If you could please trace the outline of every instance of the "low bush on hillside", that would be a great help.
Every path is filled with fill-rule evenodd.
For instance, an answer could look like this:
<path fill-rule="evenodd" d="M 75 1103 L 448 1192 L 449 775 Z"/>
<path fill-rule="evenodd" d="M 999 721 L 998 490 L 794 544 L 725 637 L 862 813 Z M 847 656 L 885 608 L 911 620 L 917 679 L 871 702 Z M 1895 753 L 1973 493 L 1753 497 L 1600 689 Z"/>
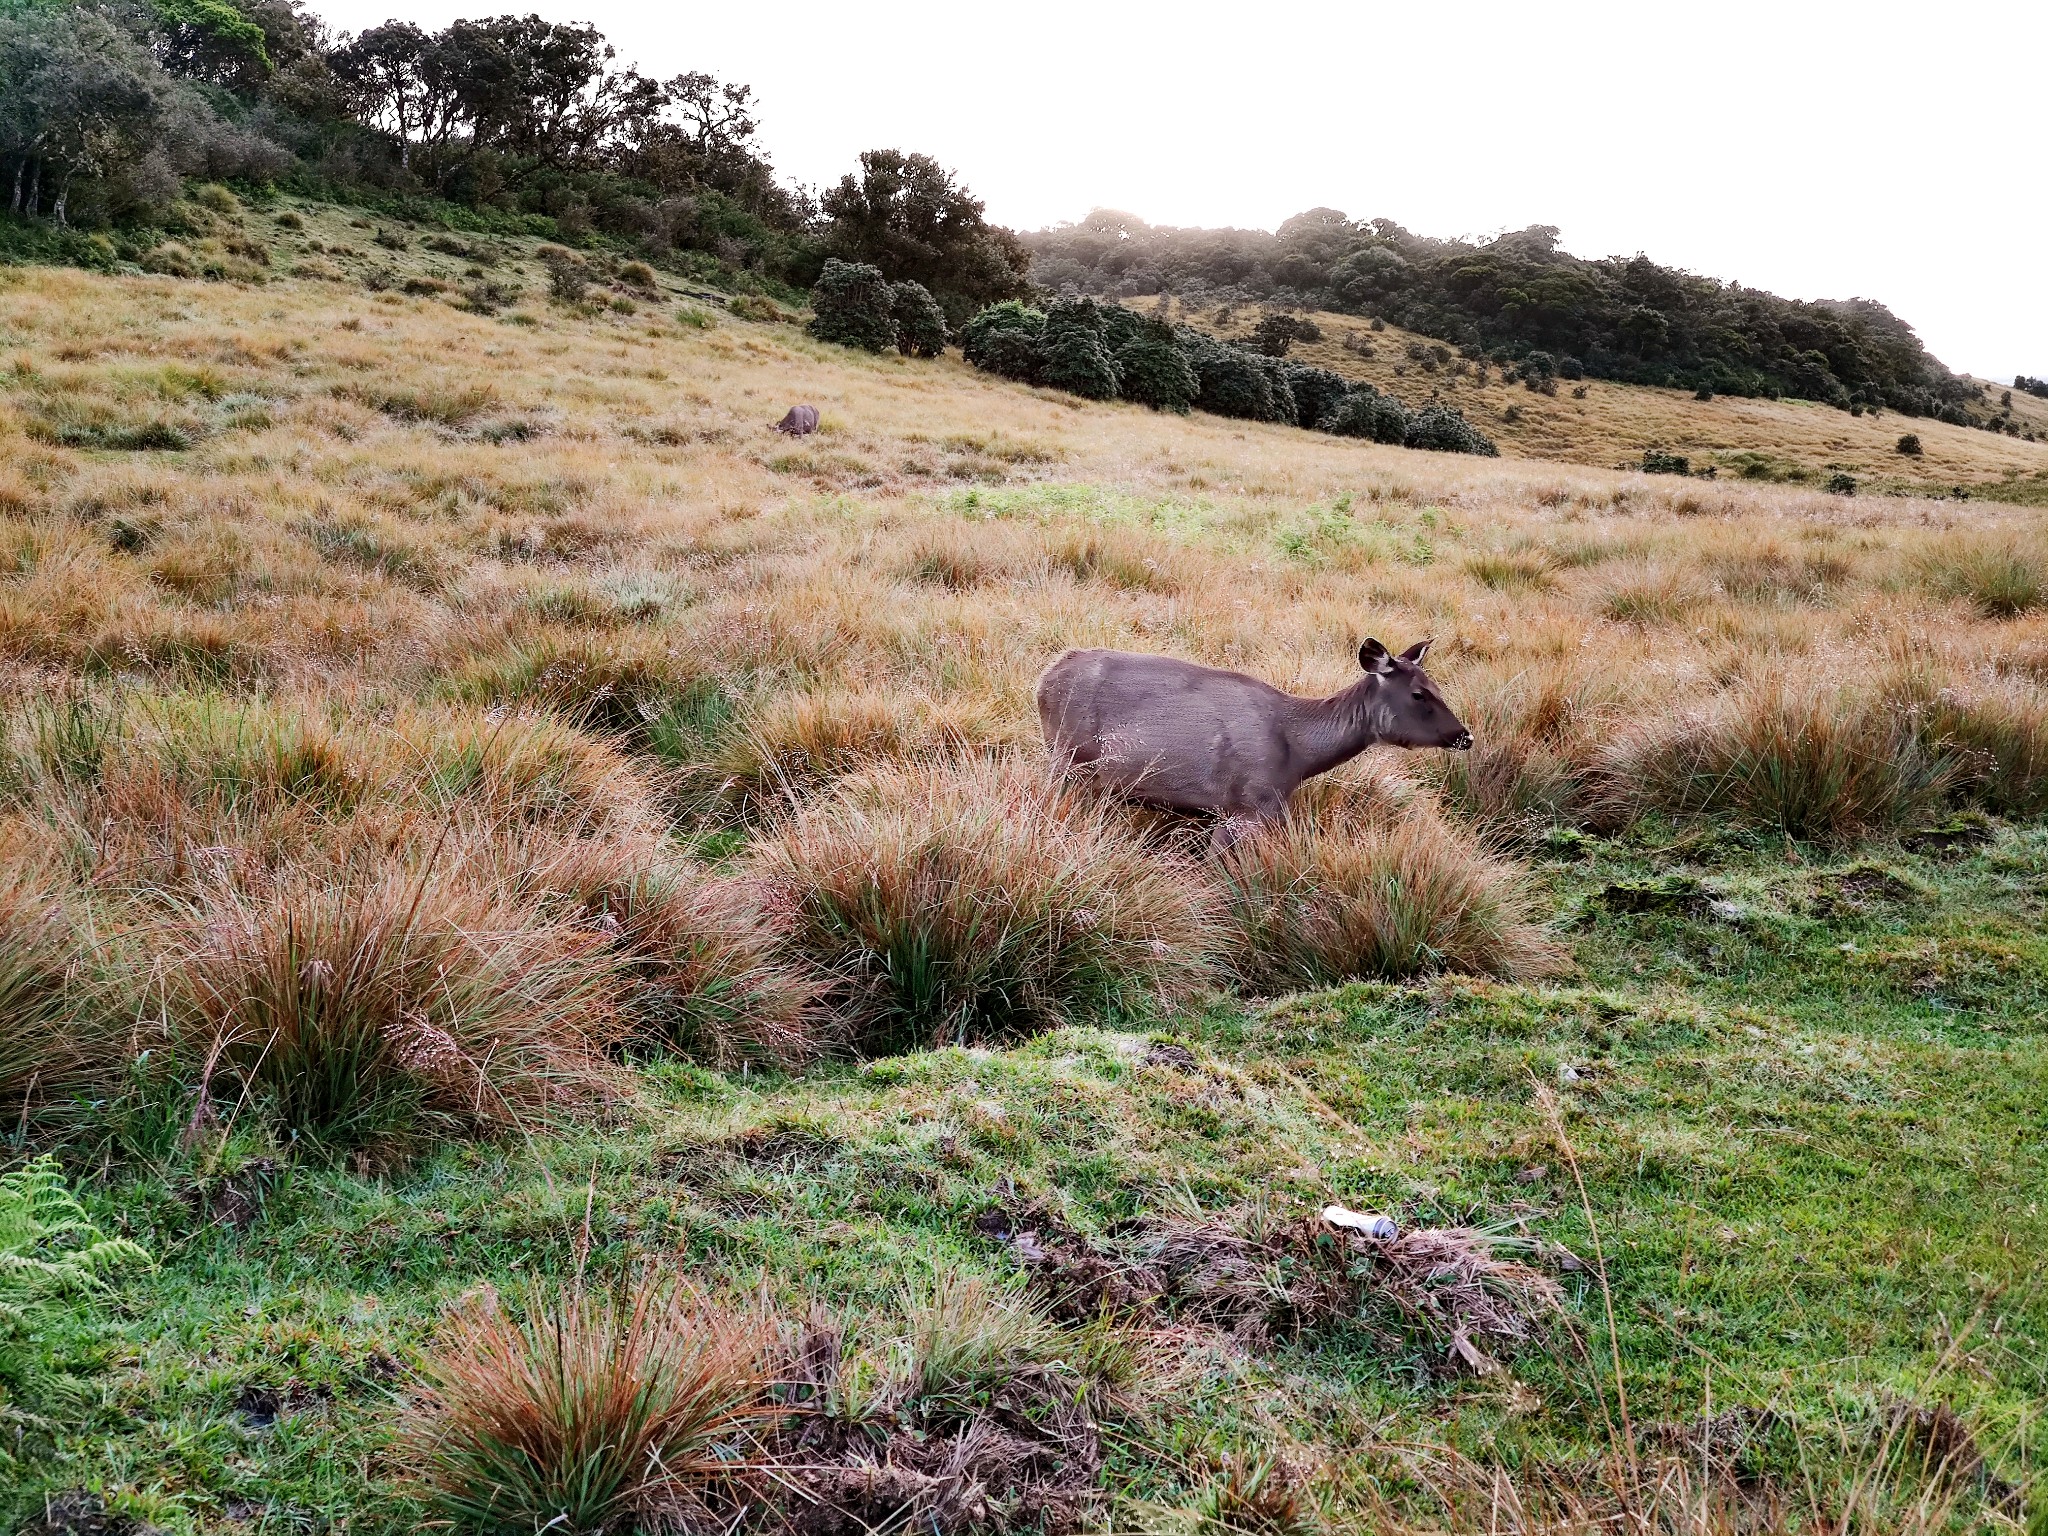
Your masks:
<path fill-rule="evenodd" d="M 1222 862 L 1219 875 L 1230 919 L 1230 967 L 1246 990 L 1271 994 L 1365 978 L 1403 978 L 1447 969 L 1513 980 L 1554 974 L 1563 964 L 1562 952 L 1530 919 L 1530 900 L 1517 871 L 1454 832 L 1426 810 L 1388 811 L 1340 809 L 1318 818 L 1299 814 L 1238 844 Z"/>
<path fill-rule="evenodd" d="M 893 291 L 880 269 L 865 263 L 850 263 L 829 258 L 810 293 L 814 316 L 809 325 L 810 333 L 820 339 L 877 354 L 896 346 L 897 332 Z"/>
<path fill-rule="evenodd" d="M 807 329 L 819 339 L 874 353 L 895 349 L 907 356 L 934 357 L 941 354 L 950 338 L 943 310 L 924 285 L 914 281 L 889 282 L 878 266 L 828 259 L 810 294 L 814 316 Z"/>
<path fill-rule="evenodd" d="M 747 872 L 766 884 L 766 906 L 780 918 L 790 949 L 823 972 L 862 1052 L 880 1054 L 963 1041 L 1013 1039 L 1078 1019 L 1146 1007 L 1199 985 L 1206 973 L 1212 916 L 1200 875 L 1137 846 L 1108 805 L 1046 782 L 1041 767 L 986 761 L 922 763 L 858 776 L 762 839 Z"/>
<path fill-rule="evenodd" d="M 1287 361 L 1278 355 L 1217 340 L 1206 333 L 1132 311 L 1121 304 L 1085 299 L 1061 299 L 1042 311 L 1015 300 L 985 308 L 969 321 L 962 332 L 963 354 L 973 366 L 1006 377 L 1099 400 L 1122 398 L 1177 413 L 1192 407 L 1225 417 L 1282 423 L 1436 451 L 1494 455 L 1498 449 L 1454 408 L 1435 401 L 1414 413 L 1364 383 L 1354 385 L 1332 371 Z"/>

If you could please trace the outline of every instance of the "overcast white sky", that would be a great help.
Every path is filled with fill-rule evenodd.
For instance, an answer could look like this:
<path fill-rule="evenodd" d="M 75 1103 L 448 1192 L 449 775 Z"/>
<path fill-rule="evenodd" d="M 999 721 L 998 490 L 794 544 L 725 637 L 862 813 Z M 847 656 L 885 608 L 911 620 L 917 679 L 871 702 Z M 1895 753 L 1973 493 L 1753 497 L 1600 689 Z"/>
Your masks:
<path fill-rule="evenodd" d="M 1549 0 L 1200 6 L 1052 1 L 1026 6 L 907 0 L 802 0 L 682 7 L 617 0 L 313 1 L 330 26 L 353 31 L 400 13 L 423 25 L 515 9 L 597 24 L 646 74 L 702 69 L 756 88 L 767 150 L 785 177 L 829 183 L 872 146 L 924 150 L 956 169 L 997 221 L 1025 229 L 1078 219 L 1094 206 L 1119 207 L 1156 223 L 1269 227 L 1318 204 L 1442 236 L 1555 223 L 1567 249 L 1586 256 L 1643 251 L 1661 262 L 1802 298 L 1866 296 L 1890 304 L 1949 366 L 1995 379 L 2048 374 L 2048 0 L 1936 0 L 1920 5 L 1839 0 Z"/>

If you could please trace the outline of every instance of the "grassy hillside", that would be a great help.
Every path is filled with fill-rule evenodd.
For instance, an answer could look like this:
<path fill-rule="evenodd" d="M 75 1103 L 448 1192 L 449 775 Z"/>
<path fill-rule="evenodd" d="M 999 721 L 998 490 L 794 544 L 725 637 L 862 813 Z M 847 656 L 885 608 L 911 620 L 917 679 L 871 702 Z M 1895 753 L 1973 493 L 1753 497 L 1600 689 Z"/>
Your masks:
<path fill-rule="evenodd" d="M 1434 393 L 1458 407 L 1508 455 L 1601 466 L 1638 464 L 1647 448 L 1685 455 L 1695 472 L 1711 469 L 1716 476 L 1823 487 L 1837 472 L 1852 475 L 1864 494 L 1967 495 L 2030 505 L 2048 504 L 2048 402 L 2015 391 L 2011 415 L 2032 441 L 1879 410 L 1857 416 L 1817 402 L 1721 396 L 1702 402 L 1692 392 L 1599 380 L 1559 381 L 1555 395 L 1534 392 L 1490 369 L 1483 383 L 1472 366 L 1452 356 L 1446 363 L 1409 357 L 1409 349 L 1435 347 L 1433 340 L 1391 326 L 1376 332 L 1354 315 L 1309 315 L 1323 335 L 1316 343 L 1296 343 L 1288 355 L 1372 384 L 1414 406 Z M 1216 309 L 1176 312 L 1176 317 L 1217 335 L 1246 339 L 1263 311 L 1243 305 L 1219 323 Z M 1902 434 L 1917 435 L 1924 451 L 1915 458 L 1896 452 Z M 1982 381 L 1995 402 L 2003 388 L 1987 381 Z"/>
<path fill-rule="evenodd" d="M 377 245 L 347 214 L 220 212 L 217 259 L 260 243 L 268 281 L 0 271 L 0 1085 L 12 1161 L 46 1149 L 97 1224 L 155 1262 L 54 1294 L 25 1333 L 0 1311 L 1 1517 L 33 1529 L 2038 1529 L 2048 1326 L 2048 567 L 2038 513 L 1982 500 L 1855 496 L 1723 475 L 1711 483 L 1528 457 L 1441 456 L 1196 415 L 1090 404 L 971 371 L 815 343 L 787 322 L 602 279 L 581 304 L 553 303 L 530 246 Z M 1375 752 L 1305 794 L 1294 822 L 1218 867 L 1202 834 L 1046 784 L 1030 686 L 1072 645 L 1170 650 L 1303 692 L 1356 676 L 1358 642 L 1432 637 L 1431 672 L 1479 739 L 1462 757 Z M 2032 474 L 2038 446 L 1814 412 L 1819 434 L 1918 428 L 1929 459 Z M 1661 392 L 1512 393 L 1529 424 L 1626 399 L 1654 414 Z M 1318 1223 L 1330 1202 L 1397 1218 L 1403 1235 L 1370 1245 Z M 445 294 L 491 277 L 522 289 L 495 314 Z M 817 436 L 793 442 L 768 425 L 799 400 L 819 405 Z M 47 1257 L 0 1193 L 0 1249 Z M 1645 446 L 1604 413 L 1590 459 Z"/>

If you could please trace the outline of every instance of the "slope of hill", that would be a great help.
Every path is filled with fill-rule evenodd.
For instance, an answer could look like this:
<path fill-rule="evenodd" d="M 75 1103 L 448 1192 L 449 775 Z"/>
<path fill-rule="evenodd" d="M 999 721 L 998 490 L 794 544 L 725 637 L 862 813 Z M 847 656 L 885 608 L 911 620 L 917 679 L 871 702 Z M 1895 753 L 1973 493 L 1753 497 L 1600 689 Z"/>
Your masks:
<path fill-rule="evenodd" d="M 17 1148 L 54 1151 L 93 1219 L 156 1259 L 37 1300 L 33 1330 L 0 1329 L 0 1523 L 36 1530 L 746 1529 L 1562 1530 L 2021 1529 L 2042 1495 L 2048 1087 L 2048 542 L 2027 508 L 1414 452 L 1266 425 L 1089 403 L 934 361 L 856 354 L 684 293 L 675 278 L 586 264 L 553 300 L 533 242 L 477 242 L 309 207 L 240 211 L 223 199 L 191 262 L 260 266 L 265 282 L 0 270 L 0 1113 Z M 1032 680 L 1066 646 L 1165 650 L 1314 692 L 1354 682 L 1364 638 L 1413 643 L 1479 743 L 1467 756 L 1370 751 L 1225 867 L 1204 860 L 1202 834 L 1046 783 Z M 1945 476 L 2028 447 L 1921 429 Z M 1406 1236 L 1375 1246 L 1318 1220 L 1326 1204 L 1394 1215 Z M 796 401 L 823 409 L 814 438 L 769 428 Z M 1 1190 L 0 1255 L 35 1238 Z M 1578 403 L 1514 394 L 1535 423 Z M 1641 451 L 1615 424 L 1591 458 Z"/>
<path fill-rule="evenodd" d="M 1323 339 L 1294 344 L 1288 355 L 1366 382 L 1414 406 L 1434 394 L 1459 408 L 1510 455 L 1612 467 L 1637 463 L 1648 448 L 1683 455 L 1694 469 L 1740 478 L 1823 486 L 1836 474 L 1848 473 L 1865 493 L 1941 496 L 1961 490 L 1973 497 L 2048 506 L 2048 401 L 2011 390 L 2010 416 L 2032 440 L 1876 409 L 1856 415 L 1818 402 L 1720 396 L 1701 402 L 1695 392 L 1600 380 L 1558 381 L 1554 395 L 1504 381 L 1499 367 L 1475 368 L 1429 338 L 1391 326 L 1377 332 L 1356 316 L 1310 312 Z M 1216 335 L 1244 340 L 1265 311 L 1254 305 L 1175 311 L 1175 318 Z M 1917 457 L 1898 453 L 1899 440 L 1910 433 L 1923 447 Z M 1993 402 L 2003 392 L 1984 383 Z M 1157 301 L 1132 301 L 1148 312 Z"/>

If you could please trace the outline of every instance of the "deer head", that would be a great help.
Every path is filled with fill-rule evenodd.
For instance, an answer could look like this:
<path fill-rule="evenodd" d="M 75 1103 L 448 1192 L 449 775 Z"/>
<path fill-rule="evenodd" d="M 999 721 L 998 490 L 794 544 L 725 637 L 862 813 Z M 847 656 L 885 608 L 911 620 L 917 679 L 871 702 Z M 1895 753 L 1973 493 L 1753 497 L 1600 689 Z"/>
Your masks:
<path fill-rule="evenodd" d="M 1472 733 L 1455 715 L 1421 665 L 1432 642 L 1424 639 L 1396 656 L 1376 639 L 1368 639 L 1359 647 L 1360 666 L 1378 682 L 1374 702 L 1380 707 L 1383 723 L 1379 731 L 1380 741 L 1405 748 L 1467 750 L 1472 746 Z"/>

